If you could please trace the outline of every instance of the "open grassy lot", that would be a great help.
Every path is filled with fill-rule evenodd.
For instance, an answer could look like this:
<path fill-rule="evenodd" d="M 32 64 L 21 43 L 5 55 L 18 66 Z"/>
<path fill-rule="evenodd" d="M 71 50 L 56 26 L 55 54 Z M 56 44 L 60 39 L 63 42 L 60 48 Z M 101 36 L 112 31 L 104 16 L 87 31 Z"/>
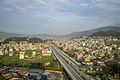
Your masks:
<path fill-rule="evenodd" d="M 12 57 L 7 55 L 1 56 L 0 57 L 1 64 L 9 66 L 13 66 L 13 65 L 21 67 L 29 68 L 30 67 L 34 64 L 38 64 L 38 63 L 42 65 L 44 68 L 45 69 L 58 70 L 60 70 L 60 68 L 59 68 L 56 60 L 54 60 L 52 56 L 42 56 L 42 58 L 33 60 L 31 59 L 32 60 L 19 59 L 19 54 L 16 54 L 13 56 Z M 43 65 L 46 63 L 51 63 L 49 65 L 45 66 Z"/>
<path fill-rule="evenodd" d="M 5 80 L 5 78 L 0 75 L 0 80 Z"/>

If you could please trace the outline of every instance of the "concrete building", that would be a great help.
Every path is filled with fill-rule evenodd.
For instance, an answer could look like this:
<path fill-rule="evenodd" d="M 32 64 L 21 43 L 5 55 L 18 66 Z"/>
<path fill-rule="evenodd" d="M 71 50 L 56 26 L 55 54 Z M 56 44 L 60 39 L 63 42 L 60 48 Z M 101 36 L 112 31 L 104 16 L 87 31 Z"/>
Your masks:
<path fill-rule="evenodd" d="M 36 57 L 36 51 L 32 51 L 32 57 Z"/>
<path fill-rule="evenodd" d="M 0 49 L 0 55 L 3 55 L 3 51 L 4 50 Z"/>
<path fill-rule="evenodd" d="M 13 48 L 10 48 L 9 51 L 9 56 L 13 56 L 14 54 Z"/>
<path fill-rule="evenodd" d="M 25 57 L 25 51 L 20 51 L 19 59 L 24 59 Z"/>

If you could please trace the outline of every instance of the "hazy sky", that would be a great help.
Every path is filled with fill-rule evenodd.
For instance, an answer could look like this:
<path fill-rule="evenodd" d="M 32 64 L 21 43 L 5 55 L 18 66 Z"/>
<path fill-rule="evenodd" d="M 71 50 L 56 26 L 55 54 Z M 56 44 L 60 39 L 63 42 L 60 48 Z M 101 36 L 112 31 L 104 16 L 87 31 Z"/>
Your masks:
<path fill-rule="evenodd" d="M 38 33 L 57 34 L 65 34 L 76 31 L 82 31 L 91 29 L 108 25 L 120 25 L 120 0 L 0 0 L 0 31 L 10 32 L 17 33 L 25 33 L 34 34 Z"/>

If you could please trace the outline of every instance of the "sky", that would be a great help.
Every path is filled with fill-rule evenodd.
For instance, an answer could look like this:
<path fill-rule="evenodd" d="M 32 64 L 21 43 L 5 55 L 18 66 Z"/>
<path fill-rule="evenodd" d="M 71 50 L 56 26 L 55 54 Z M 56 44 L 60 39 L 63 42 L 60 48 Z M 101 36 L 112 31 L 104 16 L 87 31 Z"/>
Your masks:
<path fill-rule="evenodd" d="M 47 34 L 60 35 L 67 34 L 73 32 L 79 31 L 83 31 L 87 30 L 101 27 L 106 26 L 112 25 L 119 26 L 120 24 L 120 0 L 0 0 L 0 31 L 10 32 L 13 33 L 32 34 Z"/>

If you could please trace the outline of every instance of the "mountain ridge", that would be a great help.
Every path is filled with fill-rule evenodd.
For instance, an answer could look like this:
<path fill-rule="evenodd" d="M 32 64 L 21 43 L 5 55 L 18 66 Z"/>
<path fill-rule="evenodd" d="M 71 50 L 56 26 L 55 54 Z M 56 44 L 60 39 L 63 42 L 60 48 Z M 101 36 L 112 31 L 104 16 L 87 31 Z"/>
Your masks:
<path fill-rule="evenodd" d="M 67 35 L 68 36 L 73 38 L 78 37 L 87 36 L 91 36 L 91 35 L 101 31 L 109 31 L 120 32 L 120 27 L 114 26 L 104 26 L 106 27 L 102 27 L 98 28 L 85 31 L 79 32 L 74 32 Z"/>
<path fill-rule="evenodd" d="M 110 30 L 112 34 L 116 33 L 120 34 L 120 27 L 114 26 L 104 26 L 106 27 L 102 27 L 98 28 L 85 31 L 75 32 L 65 35 L 56 35 L 42 34 L 32 34 L 34 35 L 20 34 L 12 33 L 0 31 L 0 38 L 16 37 L 36 37 L 44 39 L 49 39 L 62 38 L 73 38 L 78 37 L 89 36 L 93 36 L 97 34 L 95 33 L 99 33 L 100 36 L 100 33 L 104 34 L 101 32 L 109 32 L 107 34 L 111 35 L 109 34 Z"/>

